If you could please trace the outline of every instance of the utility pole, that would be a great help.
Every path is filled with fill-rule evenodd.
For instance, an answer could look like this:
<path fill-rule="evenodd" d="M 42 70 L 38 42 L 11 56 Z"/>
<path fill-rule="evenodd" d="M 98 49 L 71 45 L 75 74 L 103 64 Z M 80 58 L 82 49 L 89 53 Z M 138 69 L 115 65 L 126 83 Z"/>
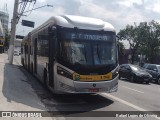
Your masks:
<path fill-rule="evenodd" d="M 9 60 L 9 64 L 12 64 L 13 62 L 14 47 L 15 36 L 16 28 L 18 14 L 18 10 L 19 0 L 15 0 L 14 7 L 13 17 L 11 23 L 11 36 L 9 48 L 9 52 L 8 56 Z"/>
<path fill-rule="evenodd" d="M 24 13 L 32 11 L 46 6 L 49 7 L 54 7 L 51 5 L 47 5 L 36 8 L 33 9 L 33 8 L 30 10 L 24 12 L 25 8 L 27 4 L 24 4 L 24 10 L 23 8 L 21 13 L 18 13 L 18 7 L 19 5 L 20 4 L 24 2 L 31 2 L 35 1 L 36 3 L 36 0 L 21 0 L 21 2 L 19 3 L 19 0 L 15 0 L 14 7 L 13 17 L 11 23 L 11 37 L 10 42 L 8 55 L 9 63 L 10 64 L 14 63 L 13 62 L 14 47 L 15 35 L 16 37 L 15 33 L 16 35 L 16 25 L 18 22 L 20 18 L 23 14 Z"/>

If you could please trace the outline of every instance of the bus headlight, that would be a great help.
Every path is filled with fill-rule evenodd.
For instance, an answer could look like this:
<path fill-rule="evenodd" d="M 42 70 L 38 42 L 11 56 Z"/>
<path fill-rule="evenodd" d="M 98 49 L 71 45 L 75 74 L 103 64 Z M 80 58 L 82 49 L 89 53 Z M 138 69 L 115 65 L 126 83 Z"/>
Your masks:
<path fill-rule="evenodd" d="M 118 74 L 118 70 L 119 72 L 118 66 L 112 73 L 112 79 L 114 79 Z"/>
<path fill-rule="evenodd" d="M 57 73 L 60 75 L 70 79 L 73 79 L 72 74 L 66 70 L 58 66 L 57 67 Z"/>

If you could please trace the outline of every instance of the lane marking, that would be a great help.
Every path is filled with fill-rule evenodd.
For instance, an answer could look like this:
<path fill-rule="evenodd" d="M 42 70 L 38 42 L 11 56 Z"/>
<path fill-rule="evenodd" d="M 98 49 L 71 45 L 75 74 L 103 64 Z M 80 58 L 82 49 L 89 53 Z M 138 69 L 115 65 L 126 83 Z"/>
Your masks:
<path fill-rule="evenodd" d="M 139 111 L 149 111 L 147 110 L 142 108 L 131 103 L 119 98 L 112 95 L 108 93 L 99 93 L 102 95 L 113 99 L 122 103 L 135 109 Z M 160 120 L 160 117 L 152 117 L 155 118 L 159 120 Z M 153 114 L 154 114 L 154 113 L 153 112 Z"/>
<path fill-rule="evenodd" d="M 112 95 L 107 93 L 100 93 L 103 95 L 111 98 L 120 102 L 133 108 L 140 111 L 148 111 L 140 107 L 126 101 Z"/>
<path fill-rule="evenodd" d="M 137 90 L 124 86 L 122 86 L 122 87 L 135 91 L 140 93 L 144 93 L 144 92 Z"/>

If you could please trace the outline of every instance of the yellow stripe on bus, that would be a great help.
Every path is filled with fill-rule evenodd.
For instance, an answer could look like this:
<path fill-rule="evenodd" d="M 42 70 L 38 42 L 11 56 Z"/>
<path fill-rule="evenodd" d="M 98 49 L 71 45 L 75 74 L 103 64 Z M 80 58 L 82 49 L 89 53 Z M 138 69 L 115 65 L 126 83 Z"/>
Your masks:
<path fill-rule="evenodd" d="M 4 46 L 5 45 L 0 45 L 0 46 Z"/>
<path fill-rule="evenodd" d="M 95 81 L 100 81 L 111 80 L 112 78 L 112 74 L 110 71 L 110 73 L 103 75 L 82 75 L 75 73 L 73 75 L 73 80 L 78 81 L 88 82 Z"/>

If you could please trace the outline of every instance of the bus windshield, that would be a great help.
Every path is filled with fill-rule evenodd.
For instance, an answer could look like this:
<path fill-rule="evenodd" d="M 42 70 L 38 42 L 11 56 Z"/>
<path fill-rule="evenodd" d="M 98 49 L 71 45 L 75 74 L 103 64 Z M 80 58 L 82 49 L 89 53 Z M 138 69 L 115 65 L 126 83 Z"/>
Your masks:
<path fill-rule="evenodd" d="M 116 64 L 117 54 L 115 39 L 115 35 L 110 35 L 104 34 L 106 35 L 102 37 L 99 35 L 93 35 L 89 37 L 89 36 L 85 38 L 85 37 L 81 32 L 81 37 L 77 36 L 80 37 L 76 39 L 75 35 L 70 35 L 73 37 L 68 37 L 68 36 L 64 38 L 63 39 L 60 44 L 61 48 L 61 53 L 63 61 L 64 60 L 68 63 L 74 65 L 78 64 L 81 65 L 101 65 Z M 104 40 L 107 38 L 109 40 Z"/>
<path fill-rule="evenodd" d="M 115 47 L 113 43 L 93 42 L 95 43 L 80 42 L 76 42 L 70 41 L 71 42 L 65 41 L 63 46 L 66 60 L 70 63 L 73 64 L 79 64 L 92 65 L 92 64 L 96 65 L 113 64 L 116 62 L 116 56 Z"/>

